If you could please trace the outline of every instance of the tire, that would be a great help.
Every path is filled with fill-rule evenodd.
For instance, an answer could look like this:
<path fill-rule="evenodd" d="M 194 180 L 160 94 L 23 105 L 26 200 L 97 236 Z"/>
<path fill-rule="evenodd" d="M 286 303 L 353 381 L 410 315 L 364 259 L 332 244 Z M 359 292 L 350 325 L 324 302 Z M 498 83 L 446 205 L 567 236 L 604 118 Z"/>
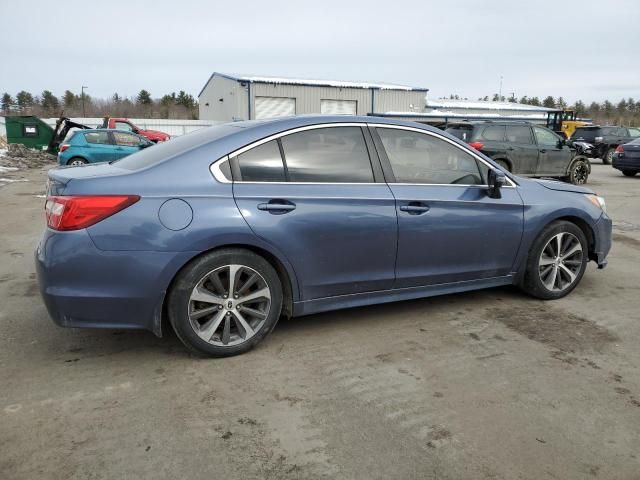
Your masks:
<path fill-rule="evenodd" d="M 87 160 L 81 157 L 72 157 L 67 163 L 67 165 L 72 166 L 79 166 L 88 164 Z"/>
<path fill-rule="evenodd" d="M 508 163 L 504 160 L 498 159 L 499 160 L 494 160 L 502 169 L 508 172 L 511 172 L 511 169 Z"/>
<path fill-rule="evenodd" d="M 627 176 L 628 177 L 633 177 L 635 176 L 637 172 L 632 170 L 622 170 L 623 175 Z"/>
<path fill-rule="evenodd" d="M 281 313 L 283 298 L 281 283 L 275 269 L 262 257 L 250 251 L 242 249 L 222 249 L 204 255 L 193 260 L 178 274 L 169 293 L 167 309 L 170 322 L 179 338 L 189 350 L 198 354 L 213 357 L 231 356 L 249 351 L 269 334 L 275 326 Z M 236 272 L 234 282 L 236 295 L 229 296 L 231 272 Z"/>
<path fill-rule="evenodd" d="M 608 165 L 612 163 L 614 152 L 615 154 L 615 149 L 613 148 L 607 148 L 602 158 L 603 164 L 604 164 Z"/>
<path fill-rule="evenodd" d="M 569 174 L 567 178 L 569 182 L 575 185 L 581 185 L 586 184 L 588 179 L 589 173 L 589 163 L 585 160 L 581 159 L 577 159 L 573 161 L 570 167 Z"/>
<path fill-rule="evenodd" d="M 530 249 L 521 289 L 533 297 L 545 300 L 551 300 L 561 298 L 570 293 L 579 283 L 585 271 L 588 260 L 588 245 L 584 232 L 576 225 L 567 221 L 556 221 L 546 226 L 533 243 Z M 557 239 L 559 235 L 562 245 L 560 252 L 565 254 L 556 261 Z M 571 253 L 574 248 L 580 248 L 575 251 Z M 566 271 L 571 271 L 571 277 Z"/>

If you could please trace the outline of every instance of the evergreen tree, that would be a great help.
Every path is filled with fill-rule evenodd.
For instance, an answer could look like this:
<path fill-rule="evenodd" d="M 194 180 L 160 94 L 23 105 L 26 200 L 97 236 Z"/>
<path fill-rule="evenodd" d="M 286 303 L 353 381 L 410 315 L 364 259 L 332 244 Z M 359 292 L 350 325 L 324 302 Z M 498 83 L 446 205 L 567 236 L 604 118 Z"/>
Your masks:
<path fill-rule="evenodd" d="M 117 105 L 121 103 L 123 101 L 117 92 L 112 96 L 112 101 Z"/>
<path fill-rule="evenodd" d="M 531 98 L 530 97 L 529 103 L 530 105 L 537 106 L 542 106 L 542 105 L 538 97 L 536 96 Z"/>
<path fill-rule="evenodd" d="M 52 114 L 56 114 L 60 107 L 60 103 L 58 99 L 52 92 L 48 90 L 43 90 L 41 97 L 42 98 L 41 103 L 43 110 L 47 113 Z"/>
<path fill-rule="evenodd" d="M 553 97 L 552 96 L 548 96 L 543 100 L 542 105 L 543 106 L 547 108 L 556 108 L 556 103 Z"/>
<path fill-rule="evenodd" d="M 151 95 L 148 91 L 143 89 L 138 94 L 136 100 L 138 104 L 143 105 L 151 105 L 152 103 Z"/>
<path fill-rule="evenodd" d="M 561 95 L 557 100 L 556 107 L 563 110 L 567 108 L 568 105 Z"/>
<path fill-rule="evenodd" d="M 63 95 L 62 101 L 65 108 L 70 109 L 76 106 L 78 101 L 78 97 L 74 93 L 69 90 L 66 90 Z"/>
<path fill-rule="evenodd" d="M 9 111 L 12 105 L 14 105 L 14 101 L 10 94 L 5 92 L 2 96 L 0 107 L 2 111 L 7 112 Z"/>
<path fill-rule="evenodd" d="M 526 96 L 522 96 L 524 97 L 521 97 L 519 103 L 524 104 L 529 104 L 530 99 Z"/>
<path fill-rule="evenodd" d="M 21 109 L 25 109 L 31 107 L 36 103 L 33 95 L 29 92 L 23 90 L 19 92 L 16 96 L 16 100 L 18 105 Z"/>

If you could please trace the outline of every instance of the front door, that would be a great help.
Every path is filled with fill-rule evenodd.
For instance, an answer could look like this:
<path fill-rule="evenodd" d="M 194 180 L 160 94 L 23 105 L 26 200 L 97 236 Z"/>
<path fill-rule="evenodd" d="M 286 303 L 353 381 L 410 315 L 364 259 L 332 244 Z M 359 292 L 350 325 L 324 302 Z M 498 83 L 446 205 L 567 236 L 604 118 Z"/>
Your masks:
<path fill-rule="evenodd" d="M 114 161 L 134 153 L 137 152 L 141 149 L 142 142 L 141 138 L 136 135 L 119 131 L 111 132 L 113 136 L 115 145 L 114 150 Z"/>
<path fill-rule="evenodd" d="M 231 158 L 234 183 L 234 196 L 239 210 L 255 234 L 282 252 L 293 266 L 297 277 L 302 300 L 390 289 L 393 285 L 397 238 L 397 227 L 395 201 L 389 188 L 381 179 L 377 184 L 365 137 L 366 132 L 359 126 L 348 125 L 306 128 L 260 144 Z"/>
<path fill-rule="evenodd" d="M 545 128 L 535 126 L 533 127 L 539 152 L 539 157 L 537 175 L 542 176 L 563 176 L 567 174 L 567 170 L 573 154 L 570 148 L 564 145 L 561 138 L 553 132 Z"/>
<path fill-rule="evenodd" d="M 405 127 L 375 127 L 374 136 L 389 185 L 396 199 L 398 222 L 398 247 L 395 288 L 440 284 L 504 276 L 510 274 L 520 244 L 523 228 L 523 204 L 515 187 L 502 188 L 502 199 L 489 198 L 486 193 L 487 164 L 478 160 L 463 147 L 434 133 Z"/>

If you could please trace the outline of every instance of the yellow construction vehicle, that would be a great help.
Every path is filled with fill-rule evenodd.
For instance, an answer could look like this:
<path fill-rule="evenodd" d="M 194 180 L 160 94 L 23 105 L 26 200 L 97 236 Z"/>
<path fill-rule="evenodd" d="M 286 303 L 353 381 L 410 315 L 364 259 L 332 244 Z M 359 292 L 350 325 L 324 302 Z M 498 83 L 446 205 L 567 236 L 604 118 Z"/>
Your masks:
<path fill-rule="evenodd" d="M 571 110 L 557 110 L 555 111 L 549 111 L 547 115 L 547 121 L 546 126 L 550 129 L 567 139 L 570 138 L 575 131 L 577 127 L 588 125 L 591 125 L 591 122 L 584 121 L 576 119 L 575 111 Z"/>

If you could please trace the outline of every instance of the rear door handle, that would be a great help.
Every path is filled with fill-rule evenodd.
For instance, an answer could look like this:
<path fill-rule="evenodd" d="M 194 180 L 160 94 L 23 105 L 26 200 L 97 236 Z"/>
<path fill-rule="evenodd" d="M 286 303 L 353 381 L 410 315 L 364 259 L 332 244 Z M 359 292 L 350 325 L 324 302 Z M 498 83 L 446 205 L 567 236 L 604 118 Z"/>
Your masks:
<path fill-rule="evenodd" d="M 277 213 L 285 213 L 296 209 L 296 205 L 290 202 L 284 203 L 271 201 L 267 203 L 260 203 L 257 207 L 259 210 L 272 212 Z"/>
<path fill-rule="evenodd" d="M 422 214 L 429 211 L 430 207 L 426 205 L 422 204 L 418 202 L 412 202 L 409 204 L 400 206 L 400 210 L 408 213 L 413 215 L 417 215 Z"/>

